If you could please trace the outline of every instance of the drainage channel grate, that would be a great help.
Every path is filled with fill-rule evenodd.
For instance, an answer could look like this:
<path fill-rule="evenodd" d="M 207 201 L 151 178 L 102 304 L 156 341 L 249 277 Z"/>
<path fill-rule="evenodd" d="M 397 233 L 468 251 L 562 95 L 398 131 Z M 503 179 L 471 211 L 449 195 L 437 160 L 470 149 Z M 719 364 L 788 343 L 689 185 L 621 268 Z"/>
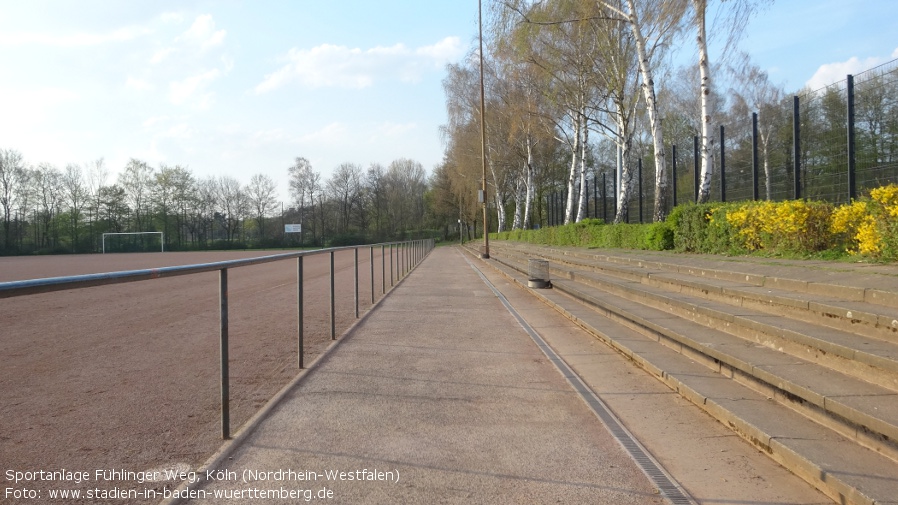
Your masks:
<path fill-rule="evenodd" d="M 691 497 L 632 434 L 611 411 L 607 406 L 566 363 L 519 314 L 510 304 L 504 296 L 485 276 L 478 268 L 465 257 L 468 263 L 530 336 L 546 356 L 558 369 L 606 427 L 612 435 L 631 456 L 638 465 L 665 498 L 675 505 L 698 505 Z"/>

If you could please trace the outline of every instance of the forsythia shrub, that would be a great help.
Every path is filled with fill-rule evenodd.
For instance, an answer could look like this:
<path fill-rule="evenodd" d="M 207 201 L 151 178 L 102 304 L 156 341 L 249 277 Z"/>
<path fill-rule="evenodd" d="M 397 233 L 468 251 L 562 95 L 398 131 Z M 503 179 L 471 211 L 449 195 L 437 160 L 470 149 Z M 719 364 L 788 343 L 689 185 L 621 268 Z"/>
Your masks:
<path fill-rule="evenodd" d="M 750 251 L 761 249 L 776 252 L 804 253 L 821 251 L 829 248 L 831 244 L 831 234 L 830 217 L 832 213 L 832 206 L 826 203 L 797 200 L 778 202 L 748 202 L 728 211 L 725 219 L 735 230 L 735 237 L 741 240 L 741 246 Z"/>
<path fill-rule="evenodd" d="M 875 227 L 875 221 L 868 210 L 869 202 L 864 199 L 840 206 L 833 212 L 831 224 L 831 231 L 837 237 L 837 241 L 843 245 L 843 249 L 852 254 L 864 254 L 875 255 L 879 253 L 881 241 Z M 864 230 L 862 234 L 860 229 Z"/>
<path fill-rule="evenodd" d="M 864 198 L 838 207 L 833 214 L 831 225 L 832 232 L 837 235 L 844 250 L 852 254 L 858 254 L 880 259 L 893 260 L 898 259 L 898 185 L 892 184 L 871 190 L 869 198 Z"/>
<path fill-rule="evenodd" d="M 857 237 L 859 252 L 870 251 L 866 254 L 889 260 L 898 260 L 898 184 L 889 185 L 871 190 L 869 207 L 870 217 L 858 229 Z"/>

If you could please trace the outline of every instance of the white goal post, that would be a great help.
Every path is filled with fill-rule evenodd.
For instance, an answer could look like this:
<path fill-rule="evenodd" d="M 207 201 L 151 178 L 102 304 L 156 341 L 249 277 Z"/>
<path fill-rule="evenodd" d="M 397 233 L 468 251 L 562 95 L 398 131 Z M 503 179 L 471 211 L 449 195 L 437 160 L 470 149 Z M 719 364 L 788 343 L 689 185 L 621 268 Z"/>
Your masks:
<path fill-rule="evenodd" d="M 108 233 L 102 233 L 102 251 L 105 255 L 106 251 L 106 240 L 107 236 L 122 235 L 140 235 L 155 234 L 160 236 L 161 252 L 164 252 L 164 232 L 112 232 Z"/>

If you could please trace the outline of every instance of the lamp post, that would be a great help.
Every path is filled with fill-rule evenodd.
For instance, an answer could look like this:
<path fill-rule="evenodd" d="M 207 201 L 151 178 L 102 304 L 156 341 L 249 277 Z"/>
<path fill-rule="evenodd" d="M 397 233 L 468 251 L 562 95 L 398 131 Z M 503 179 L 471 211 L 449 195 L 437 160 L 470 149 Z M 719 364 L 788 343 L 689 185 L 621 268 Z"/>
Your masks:
<path fill-rule="evenodd" d="M 482 200 L 483 222 L 484 248 L 481 258 L 487 259 L 490 257 L 489 250 L 488 225 L 487 220 L 487 194 L 486 171 L 486 163 L 485 116 L 484 109 L 485 105 L 484 90 L 483 48 L 482 27 L 482 1 L 478 0 L 479 43 L 480 75 L 480 105 L 481 127 L 482 155 Z"/>

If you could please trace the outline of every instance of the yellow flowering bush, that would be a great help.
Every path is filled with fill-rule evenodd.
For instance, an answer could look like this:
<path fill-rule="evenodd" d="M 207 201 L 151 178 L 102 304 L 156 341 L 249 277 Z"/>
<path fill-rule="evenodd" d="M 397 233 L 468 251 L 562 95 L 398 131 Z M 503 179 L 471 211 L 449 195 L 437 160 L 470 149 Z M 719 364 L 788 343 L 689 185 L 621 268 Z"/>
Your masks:
<path fill-rule="evenodd" d="M 864 254 L 874 256 L 880 256 L 883 251 L 883 238 L 879 231 L 876 221 L 872 216 L 866 215 L 859 226 L 856 234 L 857 250 L 860 254 Z"/>
<path fill-rule="evenodd" d="M 881 205 L 889 218 L 898 218 L 898 185 L 894 184 L 890 184 L 890 185 L 873 189 L 870 194 L 873 201 Z"/>
<path fill-rule="evenodd" d="M 849 204 L 841 205 L 832 213 L 831 230 L 846 251 L 853 254 L 869 254 L 877 252 L 874 244 L 870 242 L 871 232 L 875 232 L 875 221 L 870 214 L 867 201 L 855 201 Z M 865 231 L 863 236 L 866 240 L 862 247 L 859 230 L 863 227 Z"/>
<path fill-rule="evenodd" d="M 833 209 L 826 203 L 795 200 L 780 202 L 751 202 L 729 211 L 726 216 L 727 221 L 736 231 L 735 237 L 742 241 L 742 246 L 749 251 L 759 250 L 801 252 L 819 251 L 828 248 L 830 241 L 830 229 L 829 220 Z"/>

